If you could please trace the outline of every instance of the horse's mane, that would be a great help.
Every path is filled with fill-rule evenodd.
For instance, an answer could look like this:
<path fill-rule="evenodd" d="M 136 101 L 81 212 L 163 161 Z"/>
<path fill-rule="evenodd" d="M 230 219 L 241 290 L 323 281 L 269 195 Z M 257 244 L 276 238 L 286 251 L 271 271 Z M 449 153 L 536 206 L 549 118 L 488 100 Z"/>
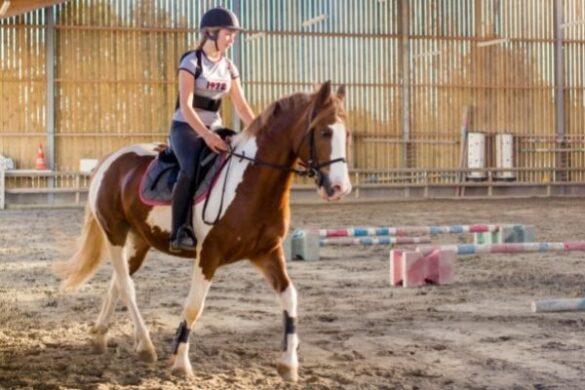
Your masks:
<path fill-rule="evenodd" d="M 270 104 L 261 114 L 256 117 L 248 127 L 243 131 L 248 135 L 257 135 L 271 123 L 280 110 L 286 112 L 291 111 L 300 106 L 308 103 L 311 99 L 312 95 L 305 93 L 295 93 L 279 99 Z"/>
<path fill-rule="evenodd" d="M 252 122 L 243 132 L 249 136 L 254 136 L 266 131 L 270 128 L 270 124 L 274 122 L 275 116 L 285 112 L 293 113 L 299 106 L 305 106 L 313 99 L 314 95 L 307 93 L 295 93 L 277 100 L 269 106 L 259 115 Z M 317 123 L 326 118 L 331 118 L 334 114 L 345 119 L 345 113 L 338 97 L 332 94 L 320 109 L 318 115 L 313 119 L 313 123 Z"/>

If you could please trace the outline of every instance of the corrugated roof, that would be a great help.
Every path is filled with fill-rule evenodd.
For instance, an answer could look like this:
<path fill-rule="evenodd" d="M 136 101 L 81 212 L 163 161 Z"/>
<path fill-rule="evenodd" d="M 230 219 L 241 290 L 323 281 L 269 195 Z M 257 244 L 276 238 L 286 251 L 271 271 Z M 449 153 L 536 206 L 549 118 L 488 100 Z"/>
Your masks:
<path fill-rule="evenodd" d="M 28 12 L 35 9 L 49 6 L 64 2 L 64 0 L 14 0 L 10 1 L 6 0 L 0 0 L 0 18 L 9 17 Z"/>

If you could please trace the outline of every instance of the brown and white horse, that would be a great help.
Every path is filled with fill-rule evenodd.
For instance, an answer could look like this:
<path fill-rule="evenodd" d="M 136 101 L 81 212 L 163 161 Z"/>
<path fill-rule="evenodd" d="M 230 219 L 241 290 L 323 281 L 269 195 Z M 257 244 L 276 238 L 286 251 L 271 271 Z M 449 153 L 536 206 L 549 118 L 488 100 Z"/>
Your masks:
<path fill-rule="evenodd" d="M 194 227 L 198 240 L 197 251 L 177 255 L 193 260 L 192 281 L 175 340 L 173 372 L 189 376 L 193 371 L 188 356 L 190 330 L 202 312 L 206 296 L 218 267 L 248 258 L 261 272 L 278 295 L 284 314 L 284 351 L 276 368 L 283 379 L 296 381 L 298 377 L 298 338 L 296 333 L 297 293 L 287 273 L 282 244 L 289 222 L 289 194 L 293 168 L 298 160 L 315 174 L 319 195 L 325 200 L 337 200 L 351 191 L 346 159 L 346 141 L 348 134 L 344 125 L 343 86 L 333 95 L 330 82 L 325 82 L 315 94 L 298 93 L 282 98 L 271 105 L 247 128 L 231 140 L 235 155 L 245 155 L 248 159 L 232 157 L 230 170 L 224 168 L 210 193 L 205 218 L 212 221 L 219 214 L 219 220 L 211 227 L 202 220 L 203 202 L 194 207 Z M 120 150 L 105 158 L 97 168 L 91 182 L 84 224 L 79 247 L 71 259 L 55 264 L 55 272 L 62 277 L 64 288 L 75 288 L 84 282 L 96 271 L 103 254 L 108 255 L 114 268 L 111 282 L 100 313 L 92 330 L 94 347 L 101 352 L 106 350 L 108 328 L 119 297 L 126 304 L 135 328 L 135 344 L 139 358 L 154 362 L 157 357 L 146 326 L 137 306 L 134 286 L 131 275 L 138 270 L 151 246 L 167 254 L 171 221 L 170 206 L 147 206 L 139 198 L 139 184 L 145 170 L 156 154 L 154 145 L 135 145 Z"/>

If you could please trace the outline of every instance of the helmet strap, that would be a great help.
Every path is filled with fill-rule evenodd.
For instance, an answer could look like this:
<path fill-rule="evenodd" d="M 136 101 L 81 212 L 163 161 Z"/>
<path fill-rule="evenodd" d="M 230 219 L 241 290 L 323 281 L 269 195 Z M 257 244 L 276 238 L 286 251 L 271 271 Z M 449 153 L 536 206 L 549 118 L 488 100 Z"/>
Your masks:
<path fill-rule="evenodd" d="M 197 49 L 200 50 L 202 50 L 205 45 L 205 43 L 206 43 L 208 39 L 206 35 L 204 35 L 202 39 L 201 39 Z"/>
<path fill-rule="evenodd" d="M 216 32 L 206 31 L 205 36 L 206 41 L 208 39 L 214 42 L 215 48 L 218 52 L 219 50 L 218 43 L 217 43 L 219 32 Z"/>
<path fill-rule="evenodd" d="M 207 30 L 205 36 L 208 39 L 213 41 L 217 41 L 219 32 L 214 32 Z"/>

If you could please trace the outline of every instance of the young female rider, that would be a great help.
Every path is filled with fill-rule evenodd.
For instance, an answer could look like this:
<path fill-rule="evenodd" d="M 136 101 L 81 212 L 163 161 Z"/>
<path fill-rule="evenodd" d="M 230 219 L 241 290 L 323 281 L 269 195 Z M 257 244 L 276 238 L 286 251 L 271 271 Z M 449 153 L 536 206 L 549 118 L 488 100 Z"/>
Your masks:
<path fill-rule="evenodd" d="M 173 117 L 170 133 L 170 144 L 179 162 L 180 172 L 172 195 L 172 230 L 169 247 L 170 252 L 178 252 L 182 250 L 195 250 L 196 240 L 192 228 L 191 213 L 197 164 L 204 143 L 216 153 L 227 150 L 227 145 L 213 130 L 223 127 L 219 111 L 222 97 L 229 92 L 230 96 L 239 116 L 247 127 L 253 119 L 254 115 L 243 94 L 237 68 L 225 55 L 235 40 L 240 27 L 236 15 L 227 9 L 218 7 L 205 12 L 200 23 L 201 40 L 196 50 L 185 53 L 181 60 L 178 73 L 179 85 L 179 101 Z"/>

